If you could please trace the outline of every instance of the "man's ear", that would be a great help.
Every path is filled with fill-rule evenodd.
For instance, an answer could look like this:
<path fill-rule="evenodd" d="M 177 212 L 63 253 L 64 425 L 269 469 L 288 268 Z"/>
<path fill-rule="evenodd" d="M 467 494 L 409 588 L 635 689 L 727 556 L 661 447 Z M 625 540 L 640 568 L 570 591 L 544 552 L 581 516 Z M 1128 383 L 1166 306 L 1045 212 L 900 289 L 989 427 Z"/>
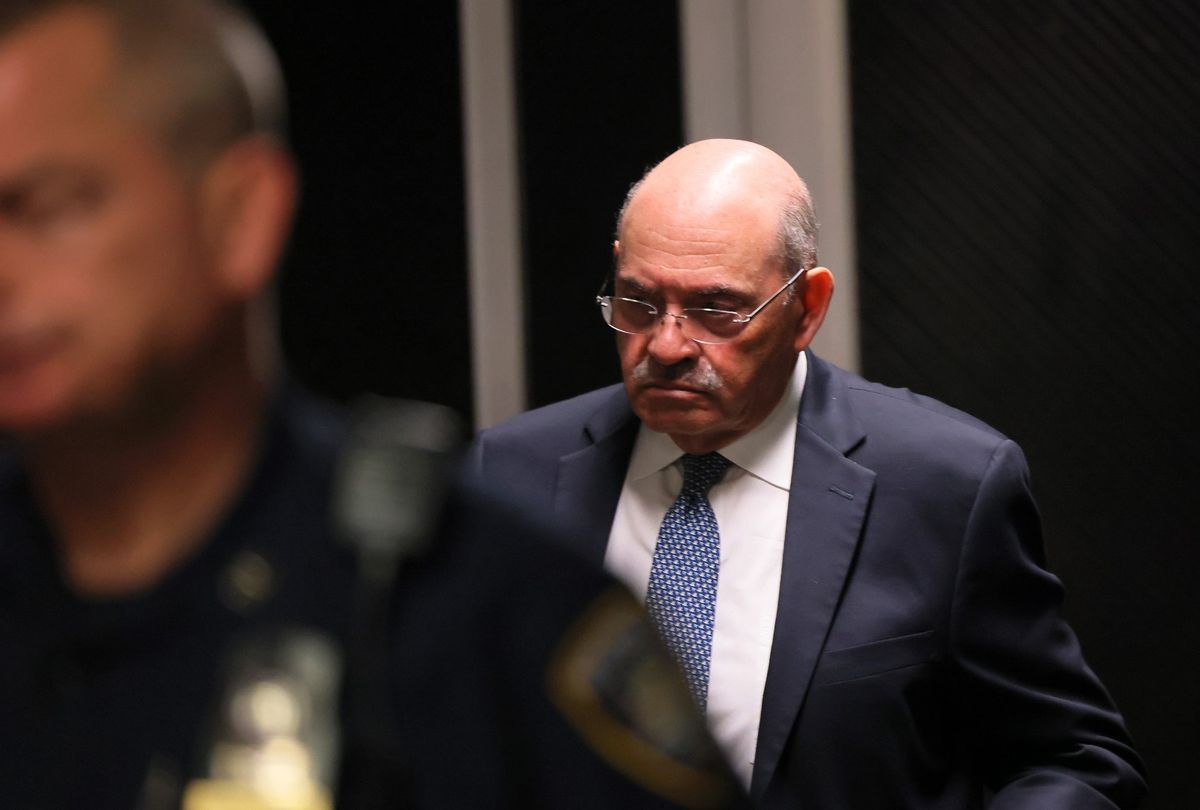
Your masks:
<path fill-rule="evenodd" d="M 293 221 L 298 192 L 298 178 L 293 162 L 283 147 L 266 138 L 248 138 L 227 149 L 205 172 L 201 181 L 200 201 L 205 240 L 218 282 L 231 296 L 241 300 L 253 298 L 269 283 L 279 263 Z"/>
<path fill-rule="evenodd" d="M 619 240 L 613 240 L 613 255 L 615 259 L 619 257 Z"/>
<path fill-rule="evenodd" d="M 803 307 L 803 314 L 797 322 L 794 343 L 795 350 L 800 353 L 809 345 L 817 333 L 826 315 L 834 290 L 834 278 L 831 271 L 824 267 L 815 267 L 805 273 L 802 280 L 802 286 L 799 292 L 799 302 Z"/>

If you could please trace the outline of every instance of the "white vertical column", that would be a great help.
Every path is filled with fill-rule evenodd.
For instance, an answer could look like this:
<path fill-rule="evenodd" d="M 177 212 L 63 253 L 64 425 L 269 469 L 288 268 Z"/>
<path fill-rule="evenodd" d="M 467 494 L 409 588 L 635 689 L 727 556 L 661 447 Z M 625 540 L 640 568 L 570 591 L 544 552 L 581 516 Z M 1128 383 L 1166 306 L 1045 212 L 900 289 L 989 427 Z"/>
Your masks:
<path fill-rule="evenodd" d="M 834 271 L 837 285 L 832 308 L 813 346 L 821 355 L 846 368 L 859 368 L 857 285 L 854 250 L 854 219 L 847 41 L 845 0 L 681 0 L 681 28 L 686 136 L 689 141 L 712 137 L 746 138 L 764 144 L 788 160 L 805 179 L 814 198 L 820 225 L 820 259 Z"/>
<path fill-rule="evenodd" d="M 476 428 L 484 428 L 526 409 L 526 394 L 524 289 L 519 191 L 519 168 L 510 3 L 506 0 L 460 0 L 460 42 L 464 135 L 473 390 Z"/>
<path fill-rule="evenodd" d="M 746 15 L 745 3 L 740 0 L 682 0 L 679 7 L 680 21 L 685 135 L 689 141 L 712 137 L 749 138 L 749 111 Z"/>

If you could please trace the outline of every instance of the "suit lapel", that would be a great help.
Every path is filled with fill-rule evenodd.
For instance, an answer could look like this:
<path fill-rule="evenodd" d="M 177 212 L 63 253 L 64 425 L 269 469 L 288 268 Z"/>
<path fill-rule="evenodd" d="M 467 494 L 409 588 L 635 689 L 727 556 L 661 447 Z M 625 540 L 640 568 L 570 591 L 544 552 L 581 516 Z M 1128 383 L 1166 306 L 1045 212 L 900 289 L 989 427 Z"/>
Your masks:
<path fill-rule="evenodd" d="M 865 438 L 863 430 L 847 405 L 841 371 L 808 353 L 809 371 L 799 413 L 777 617 L 763 702 L 751 792 L 755 799 L 761 798 L 778 768 L 783 750 L 805 700 L 817 662 L 836 613 L 848 572 L 853 562 L 874 484 L 874 473 L 847 458 L 847 454 Z M 560 458 L 554 494 L 554 514 L 570 525 L 595 528 L 578 547 L 595 564 L 602 564 L 608 537 L 639 425 L 620 386 L 613 386 L 612 394 L 585 424 L 586 446 Z"/>
<path fill-rule="evenodd" d="M 778 767 L 781 755 L 806 697 L 815 667 L 836 613 L 845 582 L 857 549 L 861 530 L 874 485 L 874 473 L 849 460 L 845 455 L 863 439 L 863 430 L 850 412 L 837 370 L 809 354 L 809 373 L 800 407 L 786 531 L 778 611 L 763 702 L 751 790 L 753 798 L 761 798 Z"/>
<path fill-rule="evenodd" d="M 555 514 L 570 525 L 586 527 L 589 533 L 580 546 L 586 557 L 599 565 L 603 563 L 608 538 L 639 424 L 628 404 L 623 388 L 615 385 L 612 397 L 587 421 L 584 430 L 590 443 L 582 449 L 560 458 L 554 497 Z"/>

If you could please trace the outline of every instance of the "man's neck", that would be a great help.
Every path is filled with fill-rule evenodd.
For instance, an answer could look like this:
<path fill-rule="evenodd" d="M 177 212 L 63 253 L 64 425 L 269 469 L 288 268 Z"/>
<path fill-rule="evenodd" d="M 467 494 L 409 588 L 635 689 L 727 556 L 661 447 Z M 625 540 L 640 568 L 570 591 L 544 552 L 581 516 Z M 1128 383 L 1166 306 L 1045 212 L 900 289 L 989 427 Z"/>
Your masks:
<path fill-rule="evenodd" d="M 267 405 L 268 384 L 241 367 L 195 388 L 149 420 L 143 414 L 77 426 L 37 438 L 26 445 L 26 456 L 35 495 L 56 536 L 64 578 L 79 593 L 96 596 L 131 594 L 153 586 L 197 550 L 245 481 L 258 450 L 260 428 Z"/>

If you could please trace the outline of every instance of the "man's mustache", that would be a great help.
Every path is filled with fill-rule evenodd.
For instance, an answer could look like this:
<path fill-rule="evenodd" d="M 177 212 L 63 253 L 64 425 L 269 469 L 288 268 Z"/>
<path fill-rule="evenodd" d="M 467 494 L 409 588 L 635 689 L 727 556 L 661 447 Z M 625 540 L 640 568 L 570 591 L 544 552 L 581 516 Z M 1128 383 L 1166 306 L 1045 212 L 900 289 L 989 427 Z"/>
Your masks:
<path fill-rule="evenodd" d="M 657 383 L 681 385 L 707 391 L 712 391 L 724 386 L 724 380 L 704 357 L 697 361 L 686 361 L 667 366 L 658 363 L 648 356 L 633 368 L 632 375 L 634 381 L 641 384 L 653 384 Z"/>

